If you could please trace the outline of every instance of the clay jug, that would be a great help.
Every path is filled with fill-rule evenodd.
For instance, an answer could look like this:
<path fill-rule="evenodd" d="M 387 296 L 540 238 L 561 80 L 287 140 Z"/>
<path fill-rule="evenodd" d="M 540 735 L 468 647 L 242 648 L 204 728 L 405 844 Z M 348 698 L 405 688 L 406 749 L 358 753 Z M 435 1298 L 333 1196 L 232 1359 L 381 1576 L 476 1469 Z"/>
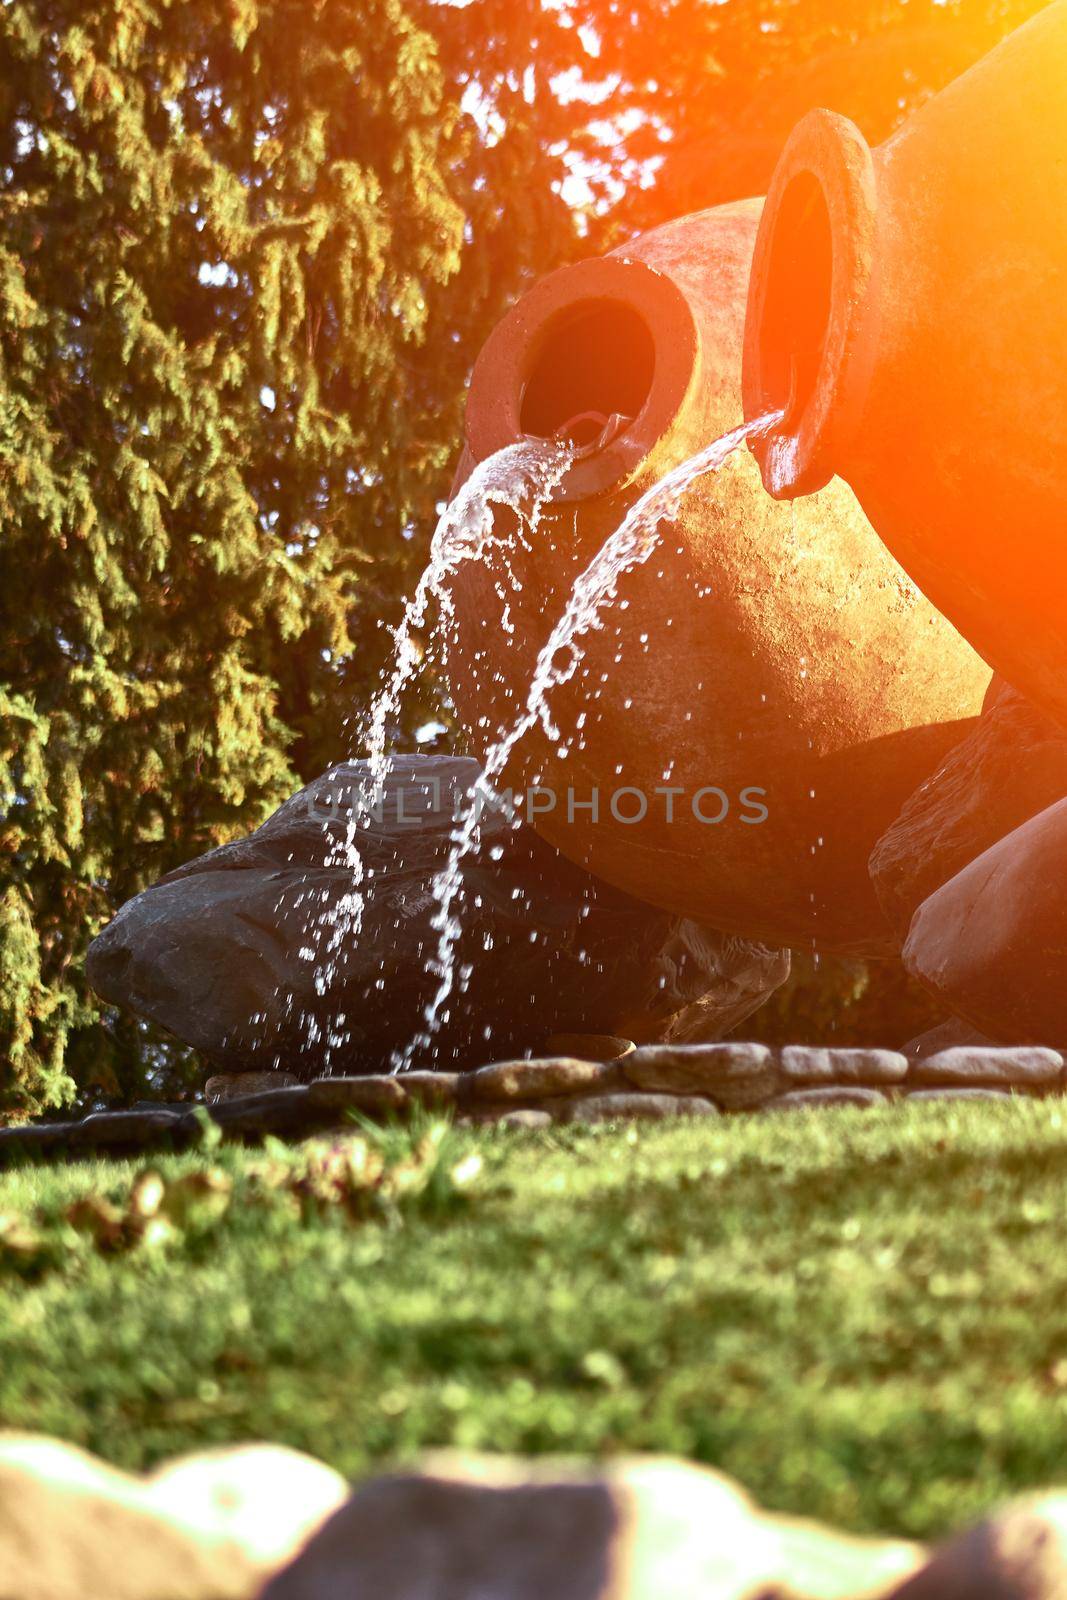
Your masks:
<path fill-rule="evenodd" d="M 764 495 L 754 461 L 741 449 L 717 475 L 697 480 L 648 561 L 623 576 L 600 631 L 585 634 L 579 670 L 550 699 L 560 745 L 539 734 L 522 741 L 508 777 L 524 793 L 531 821 L 564 854 L 646 901 L 770 943 L 876 953 L 893 942 L 868 882 L 867 858 L 875 841 L 980 707 L 989 671 L 911 583 L 872 531 L 847 487 L 837 484 L 793 509 Z M 561 613 L 573 582 L 641 493 L 677 463 L 741 421 L 741 348 L 746 290 L 761 204 L 753 200 L 672 222 L 609 256 L 562 269 L 532 289 L 499 325 L 477 361 L 470 389 L 460 483 L 484 459 L 527 434 L 549 437 L 578 418 L 623 416 L 568 472 L 528 548 L 513 546 L 514 586 L 499 564 L 468 562 L 455 575 L 450 691 L 479 757 L 517 715 L 536 656 Z"/>
<path fill-rule="evenodd" d="M 1067 714 L 1067 120 L 1067 2 L 1058 0 L 929 102 L 873 154 L 852 123 L 816 110 L 797 125 L 780 159 L 766 204 L 754 258 L 745 346 L 744 401 L 749 415 L 784 407 L 786 421 L 755 449 L 769 492 L 788 499 L 820 489 L 837 473 L 851 484 L 876 529 L 921 588 L 1007 680 L 1062 720 Z"/>

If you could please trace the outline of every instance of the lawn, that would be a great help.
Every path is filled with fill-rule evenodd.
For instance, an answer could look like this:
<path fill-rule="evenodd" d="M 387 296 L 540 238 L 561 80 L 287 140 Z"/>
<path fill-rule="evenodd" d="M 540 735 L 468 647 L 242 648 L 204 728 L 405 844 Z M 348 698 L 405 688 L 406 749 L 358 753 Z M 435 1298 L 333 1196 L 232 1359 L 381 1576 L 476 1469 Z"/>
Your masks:
<path fill-rule="evenodd" d="M 0 1425 L 54 1432 L 131 1468 L 188 1448 L 249 1437 L 288 1442 L 356 1475 L 435 1446 L 532 1452 L 668 1451 L 710 1462 L 741 1479 L 766 1506 L 819 1516 L 851 1528 L 924 1536 L 946 1531 L 1021 1488 L 1067 1479 L 1067 1111 L 1060 1102 L 1018 1101 L 532 1133 L 454 1130 L 409 1166 L 407 1135 L 390 1135 L 385 1192 L 359 1174 L 301 1150 L 216 1148 L 154 1162 L 154 1176 L 130 1190 L 143 1165 L 115 1162 L 8 1171 L 0 1185 Z"/>

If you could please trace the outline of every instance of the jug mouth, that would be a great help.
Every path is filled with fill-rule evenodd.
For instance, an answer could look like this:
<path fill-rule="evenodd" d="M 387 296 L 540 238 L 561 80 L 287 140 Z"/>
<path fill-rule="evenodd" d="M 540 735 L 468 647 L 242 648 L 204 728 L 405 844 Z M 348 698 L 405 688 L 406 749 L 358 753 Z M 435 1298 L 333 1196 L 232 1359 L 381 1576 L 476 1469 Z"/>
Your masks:
<path fill-rule="evenodd" d="M 579 455 L 552 497 L 557 500 L 579 500 L 620 488 L 630 481 L 679 416 L 696 381 L 699 364 L 699 333 L 687 300 L 671 279 L 644 263 L 612 255 L 561 268 L 534 286 L 497 325 L 474 364 L 466 409 L 466 440 L 476 462 L 524 438 L 566 438 L 580 447 Z"/>
<path fill-rule="evenodd" d="M 840 469 L 839 451 L 855 425 L 857 405 L 867 387 L 861 373 L 864 351 L 860 333 L 875 256 L 876 182 L 871 152 L 859 129 L 844 117 L 817 110 L 803 119 L 792 132 L 776 168 L 757 234 L 748 299 L 743 366 L 743 401 L 747 421 L 781 410 L 784 419 L 752 445 L 767 490 L 777 499 L 790 499 L 822 489 Z"/>

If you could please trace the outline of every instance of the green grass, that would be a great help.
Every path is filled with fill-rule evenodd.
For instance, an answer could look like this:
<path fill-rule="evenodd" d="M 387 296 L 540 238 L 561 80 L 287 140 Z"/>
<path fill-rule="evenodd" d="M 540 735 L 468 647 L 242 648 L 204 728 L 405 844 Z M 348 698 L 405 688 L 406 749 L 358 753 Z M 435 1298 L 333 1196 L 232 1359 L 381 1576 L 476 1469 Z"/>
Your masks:
<path fill-rule="evenodd" d="M 187 1448 L 255 1437 L 287 1442 L 356 1475 L 429 1446 L 596 1455 L 626 1450 L 669 1451 L 711 1463 L 740 1478 L 766 1506 L 819 1516 L 851 1528 L 927 1536 L 960 1525 L 1014 1491 L 1067 1478 L 1067 1107 L 1040 1102 L 922 1107 L 536 1134 L 455 1131 L 431 1162 L 431 1180 L 360 1220 L 248 1177 L 263 1155 L 229 1148 L 159 1161 L 168 1183 L 214 1162 L 235 1185 L 225 1214 L 195 1211 L 162 1240 L 108 1254 L 62 1220 L 67 1205 L 88 1193 L 123 1202 L 137 1167 L 119 1162 L 10 1172 L 0 1178 L 0 1211 L 38 1220 L 39 1256 L 0 1271 L 0 1425 L 51 1431 L 131 1468 Z M 473 1149 L 485 1156 L 482 1175 L 462 1197 L 452 1195 L 451 1167 Z M 273 1149 L 274 1182 L 303 1157 Z"/>

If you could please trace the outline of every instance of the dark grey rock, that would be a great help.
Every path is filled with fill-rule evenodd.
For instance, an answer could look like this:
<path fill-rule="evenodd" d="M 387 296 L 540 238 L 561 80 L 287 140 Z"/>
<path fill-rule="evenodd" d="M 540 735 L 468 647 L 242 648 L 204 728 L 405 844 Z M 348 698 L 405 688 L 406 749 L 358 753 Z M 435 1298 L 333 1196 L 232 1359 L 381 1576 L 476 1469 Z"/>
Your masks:
<path fill-rule="evenodd" d="M 33 1157 L 51 1155 L 69 1146 L 76 1132 L 78 1123 L 71 1121 L 22 1125 L 0 1128 L 0 1159 L 18 1159 L 23 1156 Z"/>
<path fill-rule="evenodd" d="M 996 681 L 974 730 L 948 753 L 941 765 L 908 801 L 896 823 L 882 836 L 871 856 L 870 868 L 877 895 L 888 919 L 903 939 L 919 906 L 990 846 L 1067 794 L 1067 732 L 1000 679 Z"/>
<path fill-rule="evenodd" d="M 220 1103 L 210 1108 L 211 1119 L 226 1133 L 255 1137 L 263 1134 L 298 1135 L 324 1125 L 332 1119 L 328 1111 L 312 1102 L 306 1087 L 293 1087 L 264 1092 Z"/>
<path fill-rule="evenodd" d="M 118 1147 L 145 1148 L 153 1147 L 167 1137 L 178 1133 L 182 1125 L 182 1115 L 168 1110 L 131 1110 L 93 1113 L 74 1124 L 70 1142 L 74 1147 L 89 1146 L 98 1150 Z"/>
<path fill-rule="evenodd" d="M 915 914 L 903 952 L 904 965 L 947 1007 L 993 1038 L 1037 1044 L 1067 1039 L 1067 807 L 1063 799 L 994 844 L 927 899 Z"/>
<path fill-rule="evenodd" d="M 103 999 L 166 1027 L 227 1072 L 279 1068 L 307 1080 L 324 1073 L 385 1070 L 418 1029 L 436 989 L 433 882 L 447 859 L 454 801 L 468 795 L 480 769 L 470 760 L 409 756 L 393 760 L 380 810 L 352 824 L 371 778 L 365 761 L 336 768 L 296 795 L 251 836 L 181 867 L 127 904 L 89 949 L 88 980 Z M 456 963 L 471 972 L 467 987 L 449 1000 L 443 1026 L 421 1064 L 447 1068 L 533 1050 L 552 1032 L 575 1032 L 658 1038 L 681 1015 L 706 1032 L 731 1030 L 785 980 L 789 954 L 724 936 L 642 904 L 595 879 L 499 810 L 484 810 L 480 846 L 465 863 L 455 909 L 463 922 Z M 362 866 L 359 882 L 344 854 L 350 828 Z M 364 900 L 360 922 L 353 915 L 359 894 Z"/>

